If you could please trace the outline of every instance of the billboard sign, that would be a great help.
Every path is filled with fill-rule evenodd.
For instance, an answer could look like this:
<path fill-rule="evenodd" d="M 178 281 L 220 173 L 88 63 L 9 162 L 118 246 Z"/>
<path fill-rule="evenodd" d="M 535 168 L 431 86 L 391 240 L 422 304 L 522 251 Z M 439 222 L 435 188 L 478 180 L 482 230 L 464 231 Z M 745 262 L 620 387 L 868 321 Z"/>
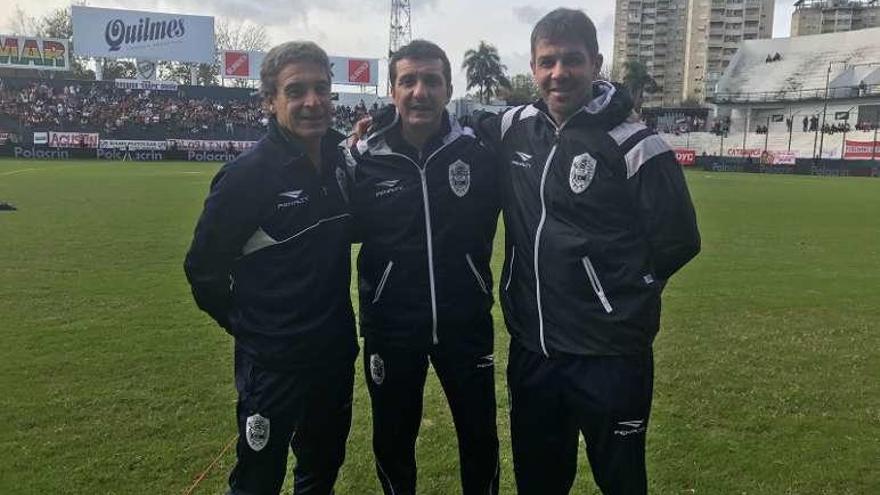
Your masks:
<path fill-rule="evenodd" d="M 28 69 L 62 71 L 70 70 L 69 41 L 60 39 L 0 35 L 0 68 L 19 69 Z"/>
<path fill-rule="evenodd" d="M 373 86 L 378 85 L 378 59 L 329 56 L 331 66 L 332 78 L 332 84 L 360 85 Z M 222 58 L 222 78 L 233 78 L 259 80 L 260 68 L 266 53 L 254 51 L 224 51 Z"/>
<path fill-rule="evenodd" d="M 871 141 L 859 141 L 847 139 L 845 144 L 844 159 L 865 159 L 880 158 L 880 141 L 873 142 Z"/>
<path fill-rule="evenodd" d="M 48 146 L 54 148 L 97 148 L 99 144 L 99 133 L 71 132 L 62 132 L 48 131 Z"/>
<path fill-rule="evenodd" d="M 105 58 L 129 58 L 148 60 L 162 60 L 214 64 L 214 17 L 99 8 L 74 5 L 72 9 L 72 22 L 77 54 Z"/>
<path fill-rule="evenodd" d="M 696 154 L 696 150 L 692 149 L 682 149 L 676 148 L 674 150 L 676 159 L 680 165 L 685 166 L 691 166 L 695 165 Z"/>

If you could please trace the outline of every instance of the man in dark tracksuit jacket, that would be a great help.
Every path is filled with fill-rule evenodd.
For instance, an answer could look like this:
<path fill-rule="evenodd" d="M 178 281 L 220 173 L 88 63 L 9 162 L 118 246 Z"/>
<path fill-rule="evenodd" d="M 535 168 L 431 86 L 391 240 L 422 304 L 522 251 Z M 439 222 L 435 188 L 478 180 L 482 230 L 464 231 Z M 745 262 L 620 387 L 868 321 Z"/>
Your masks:
<path fill-rule="evenodd" d="M 594 479 L 604 494 L 643 494 L 647 492 L 644 449 L 653 385 L 652 342 L 659 328 L 661 291 L 669 278 L 699 251 L 700 241 L 694 212 L 682 172 L 666 142 L 639 123 L 627 121 L 633 107 L 629 97 L 607 82 L 593 82 L 601 64 L 592 22 L 580 11 L 557 9 L 538 22 L 532 36 L 532 69 L 544 100 L 508 110 L 501 118 L 482 118 L 479 127 L 500 154 L 506 257 L 500 284 L 501 302 L 511 339 L 507 380 L 511 399 L 511 431 L 517 488 L 520 495 L 567 494 L 575 477 L 579 430 L 584 435 Z"/>
<path fill-rule="evenodd" d="M 278 494 L 285 476 L 288 448 L 296 455 L 294 494 L 330 494 L 343 460 L 351 416 L 354 363 L 358 350 L 350 293 L 350 216 L 347 203 L 345 150 L 337 145 L 344 137 L 328 128 L 330 113 L 330 77 L 326 53 L 311 42 L 282 43 L 267 54 L 261 74 L 265 96 L 274 113 L 267 133 L 255 147 L 223 166 L 214 179 L 184 265 L 197 304 L 235 338 L 235 382 L 238 393 L 237 416 L 239 432 L 236 464 L 229 478 L 230 494 Z"/>
<path fill-rule="evenodd" d="M 360 321 L 365 343 L 364 363 L 373 412 L 373 443 L 378 477 L 386 495 L 414 494 L 416 489 L 415 443 L 422 417 L 423 390 L 429 361 L 435 369 L 449 401 L 458 437 L 463 494 L 497 494 L 499 470 L 495 404 L 492 307 L 492 277 L 489 265 L 499 209 L 494 160 L 469 129 L 460 127 L 444 110 L 450 92 L 448 59 L 438 46 L 418 40 L 398 51 L 389 63 L 396 107 L 373 123 L 372 132 L 356 144 L 353 154 L 351 197 L 356 229 L 363 243 L 358 258 Z M 429 127 L 421 146 L 411 136 L 421 123 Z"/>

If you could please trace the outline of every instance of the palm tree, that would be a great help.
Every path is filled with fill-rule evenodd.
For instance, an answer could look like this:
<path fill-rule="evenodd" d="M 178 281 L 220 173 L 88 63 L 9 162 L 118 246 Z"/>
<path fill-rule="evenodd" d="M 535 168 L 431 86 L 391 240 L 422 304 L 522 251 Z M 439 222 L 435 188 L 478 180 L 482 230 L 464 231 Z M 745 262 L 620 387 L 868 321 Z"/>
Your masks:
<path fill-rule="evenodd" d="M 641 107 L 643 92 L 651 93 L 655 92 L 659 89 L 657 83 L 649 73 L 647 68 L 644 63 L 638 60 L 629 60 L 624 63 L 624 84 L 631 93 L 636 110 Z"/>
<path fill-rule="evenodd" d="M 505 74 L 506 66 L 500 63 L 500 58 L 497 50 L 494 46 L 481 41 L 477 49 L 470 49 L 465 52 L 462 68 L 466 70 L 466 75 L 468 83 L 467 90 L 477 86 L 479 98 L 482 103 L 488 103 L 489 99 L 496 94 L 499 88 L 510 89 L 511 85 Z"/>

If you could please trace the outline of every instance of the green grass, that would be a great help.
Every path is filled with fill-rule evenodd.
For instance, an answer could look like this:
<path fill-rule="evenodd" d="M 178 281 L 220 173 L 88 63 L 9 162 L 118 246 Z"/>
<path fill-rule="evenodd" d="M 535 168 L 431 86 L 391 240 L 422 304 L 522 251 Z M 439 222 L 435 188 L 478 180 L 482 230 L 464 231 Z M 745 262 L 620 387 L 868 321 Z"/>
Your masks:
<path fill-rule="evenodd" d="M 235 435 L 231 340 L 194 307 L 180 266 L 215 165 L 28 162 L 0 161 L 0 201 L 12 201 L 21 210 L 0 215 L 0 493 L 183 493 Z M 657 341 L 655 398 L 649 440 L 651 493 L 674 494 L 880 494 L 880 214 L 880 180 L 689 172 L 688 177 L 703 233 L 703 253 L 670 283 L 664 297 L 663 329 Z M 426 393 L 425 417 L 418 447 L 420 493 L 459 494 L 457 454 L 450 416 L 437 380 L 431 376 Z M 358 365 L 354 420 L 346 462 L 337 487 L 342 495 L 379 494 L 370 448 L 369 403 Z M 502 494 L 514 493 L 504 382 L 507 337 L 496 306 L 497 387 L 502 463 Z M 228 450 L 194 493 L 221 494 L 234 456 Z M 596 493 L 582 452 L 575 493 Z M 500 273 L 500 249 L 496 249 L 495 274 Z"/>

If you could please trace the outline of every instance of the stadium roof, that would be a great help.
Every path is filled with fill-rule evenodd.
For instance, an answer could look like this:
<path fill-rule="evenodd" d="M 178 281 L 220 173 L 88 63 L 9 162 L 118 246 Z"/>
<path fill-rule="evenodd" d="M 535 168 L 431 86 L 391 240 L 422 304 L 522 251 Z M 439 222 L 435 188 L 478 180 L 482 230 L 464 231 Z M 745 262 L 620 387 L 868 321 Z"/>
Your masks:
<path fill-rule="evenodd" d="M 880 64 L 880 27 L 854 31 L 785 38 L 744 41 L 717 84 L 715 102 L 766 100 L 771 98 L 745 98 L 744 95 L 765 95 L 777 100 L 794 100 L 822 97 L 830 64 L 831 88 L 844 88 L 848 91 L 862 81 L 869 85 L 877 83 Z M 782 59 L 774 62 L 767 62 L 768 56 L 772 57 L 778 53 Z"/>

